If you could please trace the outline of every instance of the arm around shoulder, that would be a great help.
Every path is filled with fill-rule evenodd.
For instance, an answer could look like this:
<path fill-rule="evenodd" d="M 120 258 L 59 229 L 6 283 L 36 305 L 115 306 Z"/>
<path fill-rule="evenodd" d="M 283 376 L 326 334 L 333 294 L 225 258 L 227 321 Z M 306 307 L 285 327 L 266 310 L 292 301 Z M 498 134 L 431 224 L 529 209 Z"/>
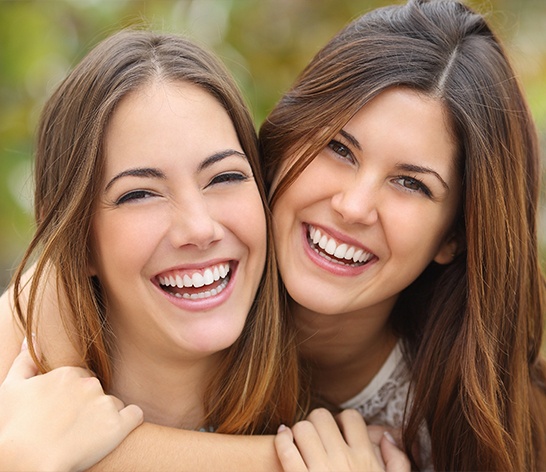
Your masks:
<path fill-rule="evenodd" d="M 148 423 L 144 423 L 133 431 L 116 450 L 92 468 L 92 472 L 103 471 L 113 471 L 134 470 L 154 472 L 158 470 L 170 470 L 199 472 L 200 471 L 221 470 L 225 472 L 273 472 L 282 470 L 275 451 L 273 436 L 228 435 L 175 429 Z"/>

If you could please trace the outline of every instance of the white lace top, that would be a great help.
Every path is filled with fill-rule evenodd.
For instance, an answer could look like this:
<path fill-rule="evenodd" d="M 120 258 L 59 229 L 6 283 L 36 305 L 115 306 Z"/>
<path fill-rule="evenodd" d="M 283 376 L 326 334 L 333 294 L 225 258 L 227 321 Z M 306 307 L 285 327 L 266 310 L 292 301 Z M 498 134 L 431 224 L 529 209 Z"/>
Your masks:
<path fill-rule="evenodd" d="M 400 428 L 402 424 L 405 405 L 409 387 L 409 369 L 403 357 L 400 341 L 395 347 L 379 371 L 368 385 L 356 396 L 340 405 L 341 409 L 357 409 L 362 415 L 368 424 L 375 424 Z M 421 466 L 422 471 L 432 471 L 430 438 L 427 430 L 423 426 L 419 439 Z"/>

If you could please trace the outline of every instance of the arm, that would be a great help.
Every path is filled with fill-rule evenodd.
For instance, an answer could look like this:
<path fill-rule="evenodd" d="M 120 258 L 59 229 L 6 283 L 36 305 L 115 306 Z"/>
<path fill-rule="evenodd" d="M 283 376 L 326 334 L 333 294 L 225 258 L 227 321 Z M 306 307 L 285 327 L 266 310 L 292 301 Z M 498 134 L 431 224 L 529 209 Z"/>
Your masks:
<path fill-rule="evenodd" d="M 92 468 L 92 472 L 103 471 L 118 471 L 137 470 L 141 472 L 163 470 L 189 471 L 194 472 L 217 470 L 224 472 L 269 472 L 282 471 L 274 446 L 274 436 L 247 436 L 227 435 L 174 429 L 147 423 L 145 423 L 130 434 L 121 445 L 102 461 Z"/>
<path fill-rule="evenodd" d="M 221 470 L 242 472 L 246 471 L 281 471 L 274 446 L 274 436 L 237 436 L 179 430 L 146 423 L 132 431 L 116 450 L 93 468 L 94 471 L 137 470 L 141 471 L 174 470 L 202 471 Z M 58 313 L 54 286 L 46 287 L 39 326 L 40 351 L 46 351 L 53 367 L 65 365 L 80 365 L 80 357 L 70 342 L 62 326 Z M 13 315 L 10 300 L 11 292 L 5 292 L 0 298 L 0 378 L 0 382 L 4 379 L 19 351 L 24 335 Z M 44 399 L 41 404 L 49 406 L 43 411 L 49 413 L 51 421 L 55 421 L 56 415 L 55 407 Z M 4 407 L 0 401 L 0 410 Z M 0 430 L 3 425 L 0 420 Z"/>
<path fill-rule="evenodd" d="M 402 472 L 410 472 L 410 463 L 408 458 L 401 450 L 397 448 L 392 437 L 381 433 L 382 428 L 368 429 L 361 415 L 356 410 L 345 410 L 334 418 L 326 409 L 318 409 L 311 412 L 307 420 L 297 423 L 292 429 L 285 427 L 280 428 L 275 440 L 275 446 L 284 470 L 288 472 L 301 472 L 331 470 L 339 471 Z"/>

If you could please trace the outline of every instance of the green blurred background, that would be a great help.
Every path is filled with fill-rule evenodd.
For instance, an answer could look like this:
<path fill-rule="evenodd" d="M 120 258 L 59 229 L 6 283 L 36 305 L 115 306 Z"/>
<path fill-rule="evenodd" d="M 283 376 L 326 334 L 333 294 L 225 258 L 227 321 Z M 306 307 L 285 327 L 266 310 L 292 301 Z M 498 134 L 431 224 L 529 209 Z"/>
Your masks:
<path fill-rule="evenodd" d="M 34 130 L 40 110 L 46 98 L 75 63 L 97 42 L 116 30 L 129 25 L 147 25 L 155 29 L 183 33 L 216 52 L 223 59 L 238 81 L 250 105 L 258 125 L 312 55 L 338 30 L 356 16 L 373 8 L 394 2 L 381 0 L 148 0 L 0 0 L 0 291 L 5 287 L 32 233 L 33 227 L 31 190 L 32 186 L 31 168 Z M 546 2 L 542 0 L 469 0 L 468 4 L 487 14 L 505 41 L 521 78 L 540 132 L 543 155 L 546 145 Z M 546 238 L 546 229 L 541 227 L 541 235 Z"/>

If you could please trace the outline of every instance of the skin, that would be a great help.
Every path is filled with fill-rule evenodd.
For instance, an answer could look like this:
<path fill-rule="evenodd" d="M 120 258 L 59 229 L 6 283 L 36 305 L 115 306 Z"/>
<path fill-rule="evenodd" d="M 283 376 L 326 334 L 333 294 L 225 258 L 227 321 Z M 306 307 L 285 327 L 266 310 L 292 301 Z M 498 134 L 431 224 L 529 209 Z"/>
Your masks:
<path fill-rule="evenodd" d="M 300 331 L 302 357 L 313 361 L 313 388 L 325 395 L 326 399 L 337 404 L 347 401 L 363 389 L 378 371 L 397 341 L 386 322 L 399 293 L 415 279 L 432 260 L 442 264 L 451 262 L 457 247 L 450 230 L 458 208 L 460 196 L 460 179 L 455 164 L 456 148 L 440 102 L 406 89 L 394 89 L 385 91 L 360 110 L 329 145 L 304 171 L 287 191 L 279 199 L 273 210 L 275 222 L 275 237 L 281 274 L 293 301 L 291 307 Z M 323 249 L 319 255 L 308 241 L 309 226 L 316 228 L 338 247 L 343 244 L 365 251 L 367 263 L 355 264 L 328 260 Z"/>
<path fill-rule="evenodd" d="M 106 395 L 97 379 L 84 369 L 69 367 L 60 368 L 40 376 L 26 348 L 23 348 L 13 365 L 8 376 L 0 387 L 0 404 L 7 405 L 16 402 L 26 405 L 25 414 L 14 417 L 10 408 L 0 408 L 0 422 L 3 426 L 0 432 L 0 471 L 32 470 L 51 471 L 87 469 L 118 445 L 128 433 L 143 421 L 143 411 L 136 405 L 124 406 L 122 402 L 114 396 Z M 27 454 L 28 430 L 48 431 L 32 438 L 33 454 Z M 67 456 L 66 450 L 78 450 L 81 460 L 75 462 Z M 50 416 L 52 410 L 57 413 L 53 422 Z M 102 434 L 88 434 L 94 430 L 100 430 Z"/>
<path fill-rule="evenodd" d="M 344 128 L 342 133 L 320 154 L 279 199 L 273 210 L 280 270 L 292 299 L 291 307 L 300 330 L 302 356 L 314 362 L 312 387 L 337 404 L 347 400 L 367 386 L 397 342 L 388 326 L 387 319 L 399 293 L 433 260 L 441 264 L 450 263 L 457 248 L 450 229 L 460 201 L 460 179 L 456 165 L 456 147 L 441 102 L 405 89 L 392 89 L 381 94 L 361 110 Z M 144 439 L 145 425 L 128 438 L 103 466 L 110 467 L 115 463 L 116 454 L 125 451 L 123 462 L 127 468 L 130 453 L 136 454 L 141 469 L 152 470 L 158 466 L 205 470 L 213 464 L 232 470 L 271 470 L 275 465 L 272 438 L 199 436 L 187 431 L 174 431 L 157 428 Z M 315 431 L 314 440 L 298 441 L 300 427 L 280 432 L 276 452 L 282 457 L 300 461 L 299 465 L 313 471 L 315 465 L 305 460 L 310 451 L 339 439 L 339 430 L 311 420 L 305 427 Z M 364 265 L 350 266 L 332 262 L 315 252 L 307 242 L 306 232 L 310 224 L 339 243 L 350 244 L 371 254 Z M 215 451 L 215 455 L 207 455 L 207 464 L 202 463 L 195 451 L 199 446 L 201 451 Z M 343 461 L 352 455 L 351 441 L 345 441 Z"/>
<path fill-rule="evenodd" d="M 117 109 L 107 131 L 105 142 L 106 167 L 102 190 L 92 225 L 92 257 L 90 272 L 98 277 L 105 292 L 109 321 L 116 336 L 116 348 L 113 354 L 114 378 L 112 392 L 124 401 L 141 405 L 147 421 L 168 426 L 196 429 L 202 426 L 203 413 L 201 403 L 210 373 L 214 371 L 224 349 L 232 345 L 241 333 L 259 282 L 265 260 L 265 218 L 259 193 L 254 181 L 250 165 L 242 150 L 232 123 L 222 106 L 210 95 L 195 85 L 155 82 L 143 90 L 125 98 Z M 177 288 L 169 285 L 168 278 L 193 279 L 201 286 L 203 276 L 211 278 L 206 286 Z M 208 294 L 207 298 L 183 298 L 182 294 Z M 229 271 L 229 277 L 221 277 L 221 271 Z M 211 290 L 218 288 L 222 290 L 214 295 Z"/>

